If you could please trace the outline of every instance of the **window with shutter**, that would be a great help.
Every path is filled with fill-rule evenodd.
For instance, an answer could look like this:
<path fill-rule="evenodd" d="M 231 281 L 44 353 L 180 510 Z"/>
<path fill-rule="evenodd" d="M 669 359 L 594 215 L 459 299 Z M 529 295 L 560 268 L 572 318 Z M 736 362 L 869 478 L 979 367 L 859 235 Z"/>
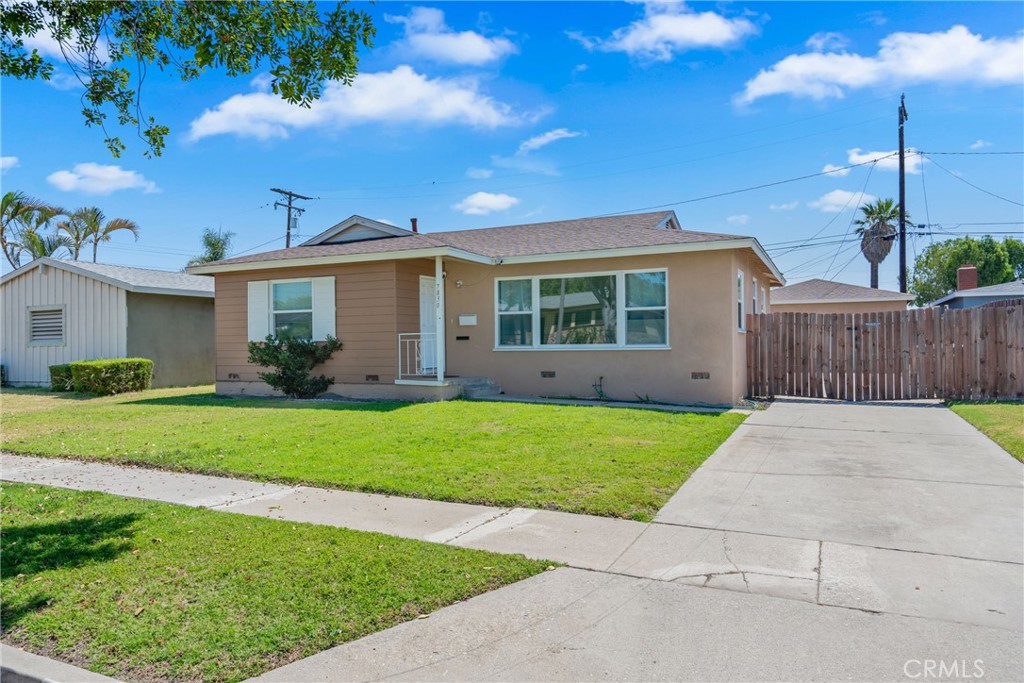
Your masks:
<path fill-rule="evenodd" d="M 47 308 L 45 309 L 33 309 L 29 311 L 29 342 L 33 344 L 64 344 L 64 313 L 62 308 Z"/>

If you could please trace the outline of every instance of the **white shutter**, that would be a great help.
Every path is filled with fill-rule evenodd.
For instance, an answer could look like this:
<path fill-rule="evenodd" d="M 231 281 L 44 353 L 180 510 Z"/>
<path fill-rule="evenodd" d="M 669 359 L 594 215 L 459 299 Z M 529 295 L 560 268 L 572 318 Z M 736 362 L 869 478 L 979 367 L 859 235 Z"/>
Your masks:
<path fill-rule="evenodd" d="M 313 341 L 323 341 L 328 335 L 336 337 L 335 276 L 312 278 L 313 325 Z"/>
<path fill-rule="evenodd" d="M 263 341 L 270 334 L 269 287 L 269 281 L 249 281 L 248 286 L 248 304 L 247 308 L 248 324 L 248 341 Z"/>

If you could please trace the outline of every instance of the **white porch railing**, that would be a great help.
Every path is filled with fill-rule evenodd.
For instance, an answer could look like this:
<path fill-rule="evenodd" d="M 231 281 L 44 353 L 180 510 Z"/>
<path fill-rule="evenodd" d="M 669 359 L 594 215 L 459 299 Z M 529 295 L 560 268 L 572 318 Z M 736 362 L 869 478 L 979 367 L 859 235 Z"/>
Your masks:
<path fill-rule="evenodd" d="M 426 376 L 433 376 L 437 374 L 437 346 L 436 333 L 400 333 L 398 341 L 398 379 L 422 378 Z"/>

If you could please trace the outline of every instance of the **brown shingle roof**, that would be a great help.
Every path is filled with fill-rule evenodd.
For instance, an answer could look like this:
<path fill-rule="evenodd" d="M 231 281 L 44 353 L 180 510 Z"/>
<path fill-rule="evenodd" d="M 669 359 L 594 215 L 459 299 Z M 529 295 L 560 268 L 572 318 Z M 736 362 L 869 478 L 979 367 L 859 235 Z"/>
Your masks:
<path fill-rule="evenodd" d="M 796 304 L 813 301 L 822 301 L 839 300 L 843 301 L 858 300 L 874 301 L 887 300 L 910 300 L 915 298 L 911 295 L 889 290 L 877 289 L 820 279 L 813 279 L 803 282 L 774 289 L 771 293 L 771 304 Z"/>
<path fill-rule="evenodd" d="M 371 254 L 418 249 L 424 249 L 449 246 L 442 242 L 426 235 L 411 235 L 405 236 L 341 243 L 307 246 L 298 246 L 225 259 L 204 265 L 225 265 L 229 264 L 263 262 L 333 256 Z"/>
<path fill-rule="evenodd" d="M 291 260 L 329 256 L 359 255 L 432 248 L 447 246 L 487 257 L 502 257 L 568 253 L 585 251 L 739 239 L 740 236 L 659 228 L 673 212 L 660 212 L 559 221 L 456 231 L 437 232 L 344 243 L 294 247 L 230 258 L 206 265 L 223 265 Z"/>
<path fill-rule="evenodd" d="M 492 257 L 506 257 L 564 253 L 584 251 L 738 239 L 737 235 L 731 235 L 658 228 L 673 212 L 661 212 L 593 218 L 455 231 L 429 233 L 430 236 L 456 248 Z"/>

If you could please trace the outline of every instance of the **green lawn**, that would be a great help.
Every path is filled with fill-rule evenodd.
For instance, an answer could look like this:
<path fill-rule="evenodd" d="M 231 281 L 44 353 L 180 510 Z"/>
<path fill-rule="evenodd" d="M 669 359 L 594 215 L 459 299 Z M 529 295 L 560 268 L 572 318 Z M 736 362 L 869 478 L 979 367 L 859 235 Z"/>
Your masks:
<path fill-rule="evenodd" d="M 954 402 L 948 407 L 981 431 L 1020 461 L 1024 463 L 1024 403 L 1019 402 L 986 403 Z"/>
<path fill-rule="evenodd" d="M 4 484 L 2 500 L 1 614 L 3 641 L 124 680 L 155 681 L 237 681 L 543 571 L 548 563 L 344 529 L 265 519 L 93 493 L 38 486 Z"/>
<path fill-rule="evenodd" d="M 6 391 L 0 400 L 4 449 L 19 453 L 132 463 L 164 468 L 451 501 L 552 509 L 648 520 L 745 418 L 736 414 L 677 414 L 650 410 L 460 401 L 433 403 L 351 403 L 218 398 L 208 389 L 166 389 L 98 399 L 28 390 Z"/>

